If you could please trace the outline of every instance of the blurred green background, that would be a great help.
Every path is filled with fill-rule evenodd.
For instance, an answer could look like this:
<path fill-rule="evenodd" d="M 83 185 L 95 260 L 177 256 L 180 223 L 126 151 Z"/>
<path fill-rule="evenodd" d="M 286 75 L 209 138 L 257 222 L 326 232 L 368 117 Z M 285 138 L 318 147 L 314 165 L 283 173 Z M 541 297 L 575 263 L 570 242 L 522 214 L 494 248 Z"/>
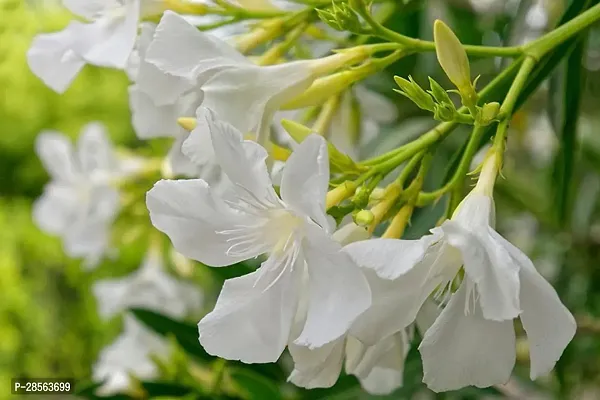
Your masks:
<path fill-rule="evenodd" d="M 129 120 L 126 76 L 121 72 L 87 66 L 63 96 L 51 91 L 28 70 L 25 53 L 35 33 L 60 29 L 67 23 L 69 15 L 60 9 L 17 0 L 1 0 L 0 5 L 0 387 L 7 388 L 10 377 L 72 377 L 82 380 L 88 379 L 98 351 L 112 340 L 119 330 L 119 322 L 103 323 L 98 316 L 89 285 L 100 277 L 122 275 L 138 266 L 144 250 L 127 245 L 117 260 L 105 263 L 92 273 L 80 269 L 79 262 L 63 255 L 59 240 L 41 233 L 31 222 L 31 204 L 40 194 L 48 178 L 33 150 L 34 139 L 42 130 L 57 130 L 75 138 L 83 126 L 92 120 L 104 122 L 115 144 L 138 145 Z M 562 299 L 580 322 L 579 332 L 559 362 L 554 377 L 534 384 L 527 382 L 528 369 L 526 347 L 520 353 L 520 362 L 515 371 L 520 392 L 548 398 L 600 399 L 600 391 L 600 140 L 600 26 L 594 26 L 574 65 L 579 65 L 583 81 L 580 92 L 582 100 L 578 131 L 566 132 L 560 128 L 560 116 L 564 111 L 563 89 L 566 71 L 563 64 L 515 116 L 509 138 L 509 155 L 505 170 L 506 180 L 500 180 L 496 198 L 499 230 L 532 257 L 538 268 L 555 286 Z M 480 1 L 478 7 L 466 1 L 429 1 L 406 16 L 391 18 L 388 25 L 409 35 L 431 38 L 430 23 L 433 17 L 443 16 L 465 43 L 494 45 L 503 40 L 520 40 L 532 31 L 527 26 L 527 10 L 540 3 L 550 21 L 558 19 L 570 1 Z M 424 131 L 432 119 L 390 90 L 393 74 L 404 76 L 411 74 L 421 83 L 430 75 L 444 82 L 433 53 L 403 59 L 370 85 L 396 101 L 400 114 L 398 122 L 383 129 L 381 137 L 369 147 L 376 152 L 389 149 Z M 466 132 L 457 131 L 439 148 L 431 185 L 440 182 L 453 155 L 464 141 Z M 408 238 L 421 235 L 439 219 L 439 214 L 427 208 L 414 216 Z M 480 86 L 494 76 L 496 59 L 474 61 L 475 72 L 483 74 Z M 412 398 L 418 392 L 426 396 L 432 394 L 419 387 L 412 391 L 389 398 Z M 458 398 L 481 398 L 482 393 L 449 394 Z M 482 8 L 484 3 L 501 3 L 500 10 Z M 354 384 L 353 392 L 347 392 L 345 399 L 360 398 Z M 1 389 L 0 399 L 10 397 L 9 391 Z"/>
<path fill-rule="evenodd" d="M 25 54 L 34 35 L 40 32 L 58 30 L 68 22 L 69 14 L 57 8 L 40 9 L 19 0 L 1 0 L 0 5 L 0 194 L 0 385 L 0 398 L 10 398 L 9 379 L 16 376 L 89 378 L 92 364 L 100 348 L 111 340 L 116 331 L 103 326 L 97 316 L 95 302 L 89 289 L 95 275 L 82 271 L 78 261 L 70 259 L 63 254 L 60 241 L 41 232 L 33 225 L 30 214 L 32 201 L 39 195 L 48 177 L 33 150 L 34 140 L 41 130 L 57 130 L 75 138 L 83 125 L 91 121 L 100 121 L 106 124 L 113 140 L 118 143 L 131 142 L 134 138 L 129 119 L 126 76 L 122 72 L 86 67 L 65 95 L 61 96 L 52 91 L 31 73 L 26 63 Z M 125 270 L 137 266 L 135 258 L 120 267 Z"/>

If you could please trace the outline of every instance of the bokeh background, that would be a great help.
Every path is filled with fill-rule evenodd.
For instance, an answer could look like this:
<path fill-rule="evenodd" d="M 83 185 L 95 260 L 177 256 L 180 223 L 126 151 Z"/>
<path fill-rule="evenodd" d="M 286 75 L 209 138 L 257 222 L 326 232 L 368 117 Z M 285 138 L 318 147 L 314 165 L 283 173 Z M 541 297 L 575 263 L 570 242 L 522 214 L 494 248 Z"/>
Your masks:
<path fill-rule="evenodd" d="M 136 139 L 131 126 L 127 95 L 128 79 L 122 72 L 87 66 L 64 96 L 45 87 L 29 70 L 24 56 L 34 34 L 62 29 L 71 16 L 51 1 L 0 0 L 0 386 L 0 398 L 9 398 L 8 383 L 11 377 L 73 377 L 81 381 L 89 380 L 98 352 L 118 334 L 122 322 L 116 319 L 107 323 L 100 320 L 90 285 L 99 278 L 121 276 L 137 268 L 144 253 L 143 245 L 133 240 L 121 246 L 119 254 L 92 272 L 83 270 L 79 261 L 64 256 L 59 239 L 45 235 L 31 222 L 31 207 L 48 178 L 33 150 L 34 139 L 43 130 L 57 130 L 75 138 L 83 126 L 91 121 L 103 121 L 115 143 L 131 148 L 145 146 Z M 580 45 L 572 61 L 581 75 L 581 107 L 576 131 L 562 129 L 565 113 L 564 84 L 570 70 L 561 64 L 515 116 L 509 135 L 509 153 L 504 173 L 507 179 L 500 181 L 496 197 L 498 230 L 532 257 L 539 270 L 551 281 L 579 322 L 579 331 L 550 378 L 535 383 L 527 382 L 528 368 L 526 344 L 521 344 L 514 382 L 495 392 L 465 392 L 443 395 L 449 398 L 481 398 L 486 395 L 519 398 L 549 398 L 600 399 L 600 153 L 600 26 L 595 25 Z M 522 42 L 539 36 L 555 24 L 571 1 L 563 0 L 511 0 L 431 1 L 410 2 L 409 14 L 392 16 L 387 25 L 407 35 L 431 39 L 431 20 L 442 17 L 465 43 L 493 45 Z M 369 85 L 395 102 L 399 113 L 397 121 L 381 129 L 380 136 L 366 147 L 365 152 L 376 153 L 391 149 L 419 135 L 434 124 L 434 120 L 392 91 L 394 74 L 424 82 L 428 74 L 446 83 L 433 54 L 424 54 L 404 59 L 369 81 Z M 464 142 L 467 132 L 458 129 L 440 147 L 428 185 L 432 187 L 442 181 L 452 157 Z M 219 280 L 200 266 L 190 270 L 174 272 L 204 287 L 209 308 L 217 292 Z M 414 216 L 407 237 L 418 237 L 435 224 L 443 208 L 426 209 Z M 473 70 L 482 75 L 480 87 L 496 75 L 501 62 L 497 59 L 473 60 Z M 367 398 L 353 382 L 347 380 L 338 385 L 341 389 L 311 398 Z M 432 394 L 418 384 L 419 376 L 412 368 L 407 368 L 408 382 L 416 382 L 409 390 L 388 398 L 431 398 Z M 182 355 L 176 352 L 171 361 L 171 378 L 177 377 Z M 299 394 L 281 381 L 276 383 L 283 393 Z"/>

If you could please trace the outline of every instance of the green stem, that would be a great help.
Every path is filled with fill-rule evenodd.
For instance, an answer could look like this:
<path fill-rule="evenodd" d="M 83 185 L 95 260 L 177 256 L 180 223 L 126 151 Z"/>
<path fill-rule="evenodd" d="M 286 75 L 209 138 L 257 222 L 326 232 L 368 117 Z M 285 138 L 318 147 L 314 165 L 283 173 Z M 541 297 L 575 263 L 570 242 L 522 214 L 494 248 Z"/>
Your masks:
<path fill-rule="evenodd" d="M 503 154 L 507 129 L 519 95 L 526 84 L 529 76 L 537 62 L 535 58 L 531 56 L 527 56 L 521 65 L 520 69 L 503 102 L 500 108 L 499 115 L 503 116 L 503 120 L 499 123 L 494 140 L 494 145 L 499 149 L 499 154 Z"/>
<path fill-rule="evenodd" d="M 396 181 L 400 186 L 404 187 L 404 184 L 410 174 L 414 169 L 418 165 L 426 152 L 422 151 L 412 157 L 411 159 L 403 169 L 397 178 Z"/>
<path fill-rule="evenodd" d="M 418 205 L 422 206 L 436 200 L 461 183 L 468 171 L 473 158 L 478 150 L 481 139 L 486 130 L 486 126 L 475 125 L 462 157 L 456 170 L 451 179 L 441 188 L 431 192 L 419 194 Z"/>
<path fill-rule="evenodd" d="M 409 148 L 411 146 L 417 141 L 429 139 L 422 139 L 429 136 L 433 136 L 441 140 L 459 125 L 455 122 L 445 122 L 439 124 L 434 128 L 428 132 L 424 133 L 421 137 L 412 142 L 386 153 L 364 161 L 359 164 L 366 166 L 373 166 L 386 161 Z M 505 83 L 506 80 L 511 79 L 514 71 L 521 66 L 522 59 L 517 59 L 510 66 L 506 68 L 499 74 L 484 88 L 479 93 L 480 102 L 488 101 L 499 86 Z M 457 111 L 462 112 L 466 112 L 468 111 L 466 107 L 462 107 Z"/>
<path fill-rule="evenodd" d="M 225 372 L 226 365 L 226 361 L 223 359 L 216 359 L 214 367 L 214 378 L 210 390 L 210 394 L 216 397 L 221 391 L 221 387 Z"/>
<path fill-rule="evenodd" d="M 586 28 L 600 19 L 600 4 L 597 4 L 561 26 L 536 40 L 523 46 L 525 54 L 538 60 L 551 50 Z"/>
<path fill-rule="evenodd" d="M 351 3 L 356 12 L 364 18 L 366 22 L 370 25 L 371 29 L 367 34 L 372 34 L 403 45 L 412 50 L 419 51 L 435 51 L 435 43 L 430 41 L 426 41 L 405 36 L 387 28 L 373 18 L 373 16 L 367 8 L 363 0 L 356 0 Z M 523 49 L 520 47 L 497 47 L 481 46 L 465 45 L 464 48 L 469 55 L 476 56 L 490 56 L 517 57 L 523 54 Z"/>

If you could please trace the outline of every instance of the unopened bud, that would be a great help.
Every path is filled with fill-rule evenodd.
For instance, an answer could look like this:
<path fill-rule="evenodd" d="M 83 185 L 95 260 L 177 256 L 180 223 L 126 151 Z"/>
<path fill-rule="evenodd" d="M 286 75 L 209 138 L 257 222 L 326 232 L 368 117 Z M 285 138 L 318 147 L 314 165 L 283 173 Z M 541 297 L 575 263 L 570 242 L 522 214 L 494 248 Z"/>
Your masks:
<path fill-rule="evenodd" d="M 416 105 L 422 109 L 430 111 L 434 111 L 434 102 L 430 94 L 429 94 L 416 83 L 410 75 L 408 80 L 407 80 L 397 76 L 394 76 L 395 81 L 402 90 L 401 91 L 397 90 L 396 91 L 401 94 L 413 101 Z"/>
<path fill-rule="evenodd" d="M 470 68 L 468 57 L 460 41 L 454 33 L 445 23 L 440 20 L 436 20 L 434 24 L 434 39 L 436 50 L 436 54 L 440 65 L 452 83 L 461 91 L 471 87 Z"/>
<path fill-rule="evenodd" d="M 453 104 L 453 103 L 445 89 L 438 83 L 433 78 L 429 77 L 430 86 L 431 90 L 429 91 L 433 96 L 438 103 L 445 104 Z"/>
<path fill-rule="evenodd" d="M 456 109 L 452 106 L 447 105 L 449 104 L 436 104 L 434 111 L 434 119 L 439 121 L 446 122 L 454 121 L 456 114 Z"/>
<path fill-rule="evenodd" d="M 326 210 L 327 210 L 334 206 L 339 205 L 343 201 L 352 195 L 353 195 L 356 189 L 356 184 L 351 181 L 346 181 L 327 193 L 326 200 Z"/>
<path fill-rule="evenodd" d="M 366 227 L 373 223 L 374 219 L 374 214 L 369 210 L 361 210 L 355 214 L 354 217 L 354 222 L 358 225 L 364 227 Z"/>
<path fill-rule="evenodd" d="M 490 124 L 496 120 L 499 113 L 500 108 L 500 104 L 497 102 L 490 102 L 492 103 L 487 103 L 483 105 L 479 112 L 477 120 L 480 125 L 485 126 Z"/>
<path fill-rule="evenodd" d="M 181 117 L 183 118 L 178 118 L 177 123 L 184 129 L 191 132 L 191 131 L 195 129 L 197 122 L 195 118 L 187 117 Z"/>

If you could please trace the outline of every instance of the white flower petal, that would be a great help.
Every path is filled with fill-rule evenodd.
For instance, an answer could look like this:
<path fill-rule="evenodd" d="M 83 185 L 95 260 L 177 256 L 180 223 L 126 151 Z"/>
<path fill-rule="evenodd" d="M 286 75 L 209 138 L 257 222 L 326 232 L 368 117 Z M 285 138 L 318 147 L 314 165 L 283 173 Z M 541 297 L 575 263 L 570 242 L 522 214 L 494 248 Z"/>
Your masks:
<path fill-rule="evenodd" d="M 191 160 L 196 164 L 200 166 L 212 164 L 216 162 L 216 157 L 211 136 L 211 132 L 215 131 L 215 134 L 221 134 L 219 131 L 232 128 L 217 120 L 215 115 L 209 110 L 203 107 L 199 107 L 196 112 L 197 123 L 195 128 L 184 142 L 182 146 L 182 152 Z"/>
<path fill-rule="evenodd" d="M 245 217 L 239 214 L 235 214 L 224 204 L 222 200 L 215 197 L 207 183 L 199 178 L 190 180 L 161 180 L 148 192 L 146 201 L 152 223 L 156 228 L 168 235 L 177 251 L 189 258 L 194 259 L 212 266 L 227 266 L 243 260 L 250 257 L 234 257 L 226 254 L 231 245 L 227 240 L 228 236 L 216 233 L 230 228 L 237 224 L 244 224 Z"/>
<path fill-rule="evenodd" d="M 553 287 L 538 273 L 530 259 L 516 247 L 498 235 L 512 256 L 520 264 L 520 281 L 521 287 L 520 298 L 523 311 L 520 316 L 524 328 L 526 332 L 530 348 L 530 355 L 531 365 L 530 376 L 533 380 L 550 372 L 575 334 L 576 330 L 576 322 L 569 310 L 563 305 Z"/>
<path fill-rule="evenodd" d="M 73 80 L 85 65 L 85 61 L 78 56 L 72 51 L 71 46 L 73 39 L 73 27 L 79 22 L 73 22 L 63 30 L 59 32 L 39 35 L 35 37 L 27 53 L 27 61 L 30 69 L 37 76 L 48 86 L 58 93 L 63 93 L 69 86 Z"/>
<path fill-rule="evenodd" d="M 467 195 L 459 205 L 453 215 L 452 220 L 457 222 L 467 230 L 476 231 L 489 227 L 494 227 L 495 223 L 495 208 L 493 198 L 473 191 Z"/>
<path fill-rule="evenodd" d="M 60 235 L 64 233 L 69 226 L 73 223 L 76 217 L 76 210 L 78 206 L 78 201 L 77 192 L 70 186 L 66 186 L 54 183 L 50 183 L 45 186 L 43 195 L 35 201 L 32 212 L 34 221 L 39 228 L 48 233 Z"/>
<path fill-rule="evenodd" d="M 370 235 L 365 227 L 359 226 L 353 222 L 349 222 L 337 230 L 332 234 L 332 238 L 337 242 L 344 246 L 354 242 L 366 240 L 370 238 Z M 332 228 L 335 229 L 335 224 Z"/>
<path fill-rule="evenodd" d="M 125 3 L 123 11 L 126 14 L 122 17 L 104 16 L 89 24 L 73 24 L 73 29 L 75 36 L 72 46 L 74 51 L 90 64 L 99 66 L 123 69 L 125 68 L 130 55 L 135 45 L 139 19 L 139 0 L 133 0 Z"/>
<path fill-rule="evenodd" d="M 427 299 L 422 305 L 419 311 L 415 320 L 415 324 L 419 331 L 422 337 L 439 316 L 441 312 L 441 308 L 431 299 Z"/>
<path fill-rule="evenodd" d="M 329 183 L 329 162 L 326 141 L 319 135 L 309 135 L 294 151 L 286 163 L 283 173 L 281 185 L 281 198 L 287 205 L 297 212 L 307 215 L 324 229 L 328 230 L 328 222 L 325 212 L 325 200 Z"/>
<path fill-rule="evenodd" d="M 176 175 L 182 175 L 190 177 L 202 177 L 214 190 L 213 181 L 206 179 L 207 177 L 201 174 L 199 166 L 183 153 L 183 145 L 188 137 L 189 136 L 186 132 L 182 132 L 182 134 L 176 136 L 175 140 L 167 156 L 167 160 L 170 164 L 171 172 Z M 218 195 L 218 192 L 214 193 Z"/>
<path fill-rule="evenodd" d="M 323 346 L 312 350 L 303 346 L 298 346 L 292 343 L 289 344 L 289 350 L 294 362 L 294 369 L 287 380 L 297 386 L 308 389 L 319 388 L 327 388 L 333 386 L 336 382 L 341 372 L 344 357 L 345 339 L 342 337 Z"/>
<path fill-rule="evenodd" d="M 304 61 L 298 61 L 272 66 L 263 67 L 254 65 L 240 66 L 224 70 L 213 77 L 202 86 L 204 93 L 204 106 L 216 112 L 219 116 L 244 133 L 254 130 L 268 129 L 274 114 L 284 102 L 302 93 L 311 84 L 312 80 L 308 63 Z"/>
<path fill-rule="evenodd" d="M 294 266 L 281 271 L 281 265 L 277 266 L 280 261 L 271 256 L 257 271 L 240 277 L 226 280 L 213 311 L 203 318 L 198 325 L 200 342 L 209 354 L 232 360 L 239 360 L 246 363 L 261 363 L 274 362 L 278 359 L 288 343 L 293 320 L 297 309 L 299 284 L 298 274 L 302 272 L 301 261 Z"/>
<path fill-rule="evenodd" d="M 62 0 L 63 6 L 68 9 L 72 13 L 84 18 L 91 20 L 102 12 L 106 10 L 108 5 L 110 5 L 110 1 L 104 0 Z"/>
<path fill-rule="evenodd" d="M 122 312 L 125 307 L 123 300 L 128 294 L 130 289 L 131 279 L 129 278 L 124 278 L 122 279 L 96 281 L 92 286 L 92 291 L 97 300 L 99 314 L 103 319 L 107 319 Z"/>
<path fill-rule="evenodd" d="M 157 106 L 147 94 L 141 91 L 139 85 L 133 85 L 129 87 L 129 101 L 132 117 L 132 124 L 137 136 L 141 139 L 147 139 L 159 137 L 172 136 L 181 129 L 177 123 L 177 119 L 181 116 L 179 113 L 179 107 L 175 104 L 161 106 Z"/>
<path fill-rule="evenodd" d="M 202 107 L 198 111 L 198 120 L 204 119 L 203 125 L 210 131 L 211 139 L 216 157 L 222 169 L 237 189 L 241 189 L 240 197 L 248 198 L 254 204 L 256 200 L 270 204 L 278 204 L 279 200 L 274 190 L 265 162 L 268 155 L 266 150 L 255 142 L 244 140 L 241 133 L 231 125 L 219 119 L 212 110 Z M 200 113 L 204 113 L 203 118 Z"/>
<path fill-rule="evenodd" d="M 137 50 L 139 58 L 139 64 L 136 75 L 134 80 L 138 86 L 157 106 L 170 105 L 178 102 L 179 97 L 184 93 L 189 91 L 195 87 L 196 83 L 192 80 L 169 74 L 161 70 L 155 65 L 146 60 L 147 50 L 153 39 L 156 27 L 152 24 L 142 24 L 142 31 L 137 43 Z"/>
<path fill-rule="evenodd" d="M 430 266 L 424 265 L 419 265 L 396 280 L 386 280 L 379 278 L 373 271 L 366 269 L 364 273 L 368 280 L 372 295 L 372 306 L 357 318 L 350 330 L 351 334 L 367 345 L 374 345 L 384 338 L 401 331 L 414 322 L 419 310 L 432 291 L 440 284 L 441 278 L 427 280 L 430 274 Z"/>
<path fill-rule="evenodd" d="M 361 267 L 374 270 L 380 278 L 393 280 L 400 277 L 408 272 L 417 264 L 423 260 L 431 245 L 438 239 L 438 235 L 427 235 L 417 240 L 377 239 L 366 240 L 349 244 L 344 247 L 344 251 L 348 253 L 357 264 Z"/>
<path fill-rule="evenodd" d="M 65 182 L 71 182 L 79 176 L 79 166 L 78 161 L 74 157 L 74 150 L 71 141 L 65 136 L 57 132 L 46 131 L 39 134 L 35 143 L 35 149 L 38 156 L 46 169 L 54 180 Z"/>
<path fill-rule="evenodd" d="M 453 220 L 443 222 L 441 226 L 447 241 L 450 245 L 460 250 L 462 254 L 466 274 L 477 286 L 484 317 L 490 320 L 511 320 L 517 317 L 521 311 L 519 303 L 519 267 L 512 258 L 505 247 L 492 236 L 493 229 L 487 225 L 476 231 L 467 230 L 460 224 Z"/>
<path fill-rule="evenodd" d="M 164 360 L 170 352 L 170 345 L 163 338 L 145 328 L 130 316 L 125 317 L 125 330 L 114 342 L 102 350 L 97 361 L 93 367 L 93 376 L 95 380 L 107 382 L 98 391 L 103 394 L 108 394 L 121 391 L 129 386 L 130 382 L 129 373 L 141 379 L 151 379 L 156 377 L 158 373 L 157 366 L 150 356 L 157 356 Z"/>
<path fill-rule="evenodd" d="M 499 322 L 484 319 L 480 307 L 476 305 L 471 315 L 465 315 L 464 311 L 467 289 L 464 281 L 460 288 L 451 298 L 447 306 L 426 333 L 419 347 L 423 361 L 424 375 L 423 382 L 427 384 L 428 388 L 436 392 L 455 390 L 471 385 L 482 388 L 507 382 L 511 374 L 516 358 L 514 329 L 512 320 Z"/>
<path fill-rule="evenodd" d="M 376 344 L 365 349 L 359 341 L 348 339 L 347 353 L 346 372 L 357 376 L 362 386 L 368 393 L 376 395 L 385 395 L 391 393 L 402 385 L 403 379 L 404 361 L 409 349 L 408 338 L 405 332 L 400 332 L 382 340 Z"/>
<path fill-rule="evenodd" d="M 88 176 L 95 171 L 101 171 L 106 172 L 118 169 L 118 162 L 111 143 L 108 137 L 104 126 L 99 123 L 90 123 L 83 127 L 78 143 L 77 148 L 78 156 L 82 172 Z"/>
<path fill-rule="evenodd" d="M 371 305 L 371 293 L 366 279 L 361 271 L 352 261 L 349 256 L 341 251 L 341 246 L 328 237 L 321 229 L 315 226 L 307 226 L 308 232 L 303 248 L 309 275 L 309 300 L 306 323 L 302 332 L 294 343 L 312 348 L 319 347 L 338 338 L 347 332 L 353 321 Z"/>
<path fill-rule="evenodd" d="M 88 269 L 96 267 L 102 256 L 106 252 L 109 242 L 109 227 L 106 220 L 95 218 L 90 218 L 82 220 L 70 227 L 63 238 L 64 251 L 68 255 L 74 258 L 85 257 Z"/>
<path fill-rule="evenodd" d="M 216 73 L 224 68 L 241 64 L 246 64 L 250 63 L 245 57 L 226 43 L 216 38 L 201 32 L 176 13 L 166 10 L 157 28 L 154 40 L 149 47 L 146 54 L 146 60 L 155 65 L 161 70 L 170 74 L 186 78 L 190 80 L 197 80 L 199 86 Z"/>

